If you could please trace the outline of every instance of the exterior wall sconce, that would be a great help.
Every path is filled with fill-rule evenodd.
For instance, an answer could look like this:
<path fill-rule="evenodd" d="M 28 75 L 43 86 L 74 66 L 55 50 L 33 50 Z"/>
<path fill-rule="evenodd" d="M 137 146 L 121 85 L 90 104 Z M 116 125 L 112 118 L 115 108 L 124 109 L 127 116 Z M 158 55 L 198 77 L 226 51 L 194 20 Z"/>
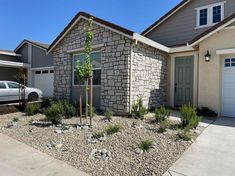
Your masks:
<path fill-rule="evenodd" d="M 211 55 L 209 51 L 210 50 L 207 50 L 207 54 L 205 56 L 205 61 L 208 62 L 211 60 Z"/>

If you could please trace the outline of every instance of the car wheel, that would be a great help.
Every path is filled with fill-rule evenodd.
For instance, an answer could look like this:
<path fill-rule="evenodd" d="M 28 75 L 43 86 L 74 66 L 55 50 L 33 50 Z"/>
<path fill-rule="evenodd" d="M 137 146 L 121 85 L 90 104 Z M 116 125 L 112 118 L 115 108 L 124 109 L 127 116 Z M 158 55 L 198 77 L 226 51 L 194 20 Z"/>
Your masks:
<path fill-rule="evenodd" d="M 28 101 L 37 101 L 38 99 L 38 94 L 36 93 L 30 93 L 28 97 Z"/>

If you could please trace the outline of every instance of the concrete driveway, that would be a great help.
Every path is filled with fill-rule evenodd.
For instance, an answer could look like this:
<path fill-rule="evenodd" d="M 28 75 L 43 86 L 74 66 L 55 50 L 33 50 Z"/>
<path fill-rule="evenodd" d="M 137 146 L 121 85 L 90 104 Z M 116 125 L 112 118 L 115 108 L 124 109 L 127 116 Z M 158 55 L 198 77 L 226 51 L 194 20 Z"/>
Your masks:
<path fill-rule="evenodd" d="M 55 159 L 37 150 L 7 136 L 0 133 L 0 175 L 3 176 L 88 176 L 88 175 L 72 167 L 61 161 Z"/>
<path fill-rule="evenodd" d="M 212 124 L 207 127 L 204 131 L 197 139 L 195 142 L 181 157 L 168 171 L 165 176 L 222 176 L 235 176 L 235 118 L 220 118 Z"/>

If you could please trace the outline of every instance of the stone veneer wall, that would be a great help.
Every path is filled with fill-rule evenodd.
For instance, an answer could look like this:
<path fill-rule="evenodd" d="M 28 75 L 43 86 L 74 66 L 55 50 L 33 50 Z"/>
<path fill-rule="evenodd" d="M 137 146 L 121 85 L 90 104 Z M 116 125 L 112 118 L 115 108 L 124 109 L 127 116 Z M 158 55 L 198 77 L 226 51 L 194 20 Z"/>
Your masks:
<path fill-rule="evenodd" d="M 167 75 L 167 54 L 154 48 L 138 42 L 138 45 L 133 45 L 132 54 L 132 96 L 131 101 L 132 99 L 132 105 L 140 96 L 143 100 L 144 106 L 150 108 L 155 108 L 166 104 Z"/>
<path fill-rule="evenodd" d="M 118 113 L 124 113 L 129 111 L 129 83 L 130 77 L 129 77 L 131 49 L 131 40 L 123 36 L 113 32 L 107 29 L 94 24 L 93 29 L 94 34 L 94 38 L 93 45 L 103 44 L 104 45 L 101 49 L 102 55 L 101 63 L 102 69 L 101 77 L 100 108 L 103 109 L 109 108 Z M 84 27 L 88 22 L 82 19 L 66 36 L 52 51 L 53 56 L 54 68 L 55 66 L 54 72 L 55 76 L 54 81 L 54 96 L 57 98 L 62 98 L 72 99 L 72 91 L 75 87 L 72 86 L 72 71 L 73 73 L 72 54 L 67 53 L 68 50 L 78 49 L 84 47 L 86 34 L 85 35 Z"/>

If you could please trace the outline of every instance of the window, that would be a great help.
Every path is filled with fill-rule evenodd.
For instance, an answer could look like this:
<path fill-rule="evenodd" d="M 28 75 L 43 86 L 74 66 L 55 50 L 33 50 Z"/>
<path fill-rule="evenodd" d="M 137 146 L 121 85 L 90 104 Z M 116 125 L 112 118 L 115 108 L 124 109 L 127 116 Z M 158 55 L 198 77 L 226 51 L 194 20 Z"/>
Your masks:
<path fill-rule="evenodd" d="M 41 71 L 36 71 L 35 74 L 41 74 Z"/>
<path fill-rule="evenodd" d="M 224 66 L 227 67 L 235 67 L 235 58 L 226 58 L 225 61 Z"/>
<path fill-rule="evenodd" d="M 203 9 L 201 10 L 200 11 L 200 26 L 207 25 L 207 13 L 208 15 L 207 9 Z"/>
<path fill-rule="evenodd" d="M 93 85 L 101 85 L 101 52 L 94 52 L 92 53 L 91 54 L 91 63 L 93 66 Z M 73 64 L 74 68 L 73 77 L 74 78 L 73 83 L 75 85 L 79 85 L 79 81 L 76 75 L 76 69 L 75 71 L 76 65 L 77 60 L 80 60 L 83 64 L 85 61 L 85 55 L 83 54 L 75 54 L 73 57 Z M 85 83 L 80 83 L 83 84 Z"/>
<path fill-rule="evenodd" d="M 223 2 L 222 2 L 198 8 L 196 8 L 197 12 L 197 25 L 196 29 L 198 28 L 207 27 L 211 26 L 217 23 L 222 21 L 224 18 L 224 5 L 226 1 L 225 1 Z"/>
<path fill-rule="evenodd" d="M 12 89 L 19 88 L 19 84 L 11 82 L 7 82 L 9 88 Z"/>
<path fill-rule="evenodd" d="M 218 6 L 213 7 L 213 23 L 217 23 L 221 21 L 221 6 L 220 5 Z"/>
<path fill-rule="evenodd" d="M 48 72 L 48 70 L 44 70 L 43 72 L 42 70 L 42 74 L 47 74 Z"/>
<path fill-rule="evenodd" d="M 6 87 L 5 83 L 1 82 L 3 83 L 0 82 L 0 89 L 6 89 Z"/>
<path fill-rule="evenodd" d="M 50 70 L 50 73 L 54 73 L 54 70 Z"/>

